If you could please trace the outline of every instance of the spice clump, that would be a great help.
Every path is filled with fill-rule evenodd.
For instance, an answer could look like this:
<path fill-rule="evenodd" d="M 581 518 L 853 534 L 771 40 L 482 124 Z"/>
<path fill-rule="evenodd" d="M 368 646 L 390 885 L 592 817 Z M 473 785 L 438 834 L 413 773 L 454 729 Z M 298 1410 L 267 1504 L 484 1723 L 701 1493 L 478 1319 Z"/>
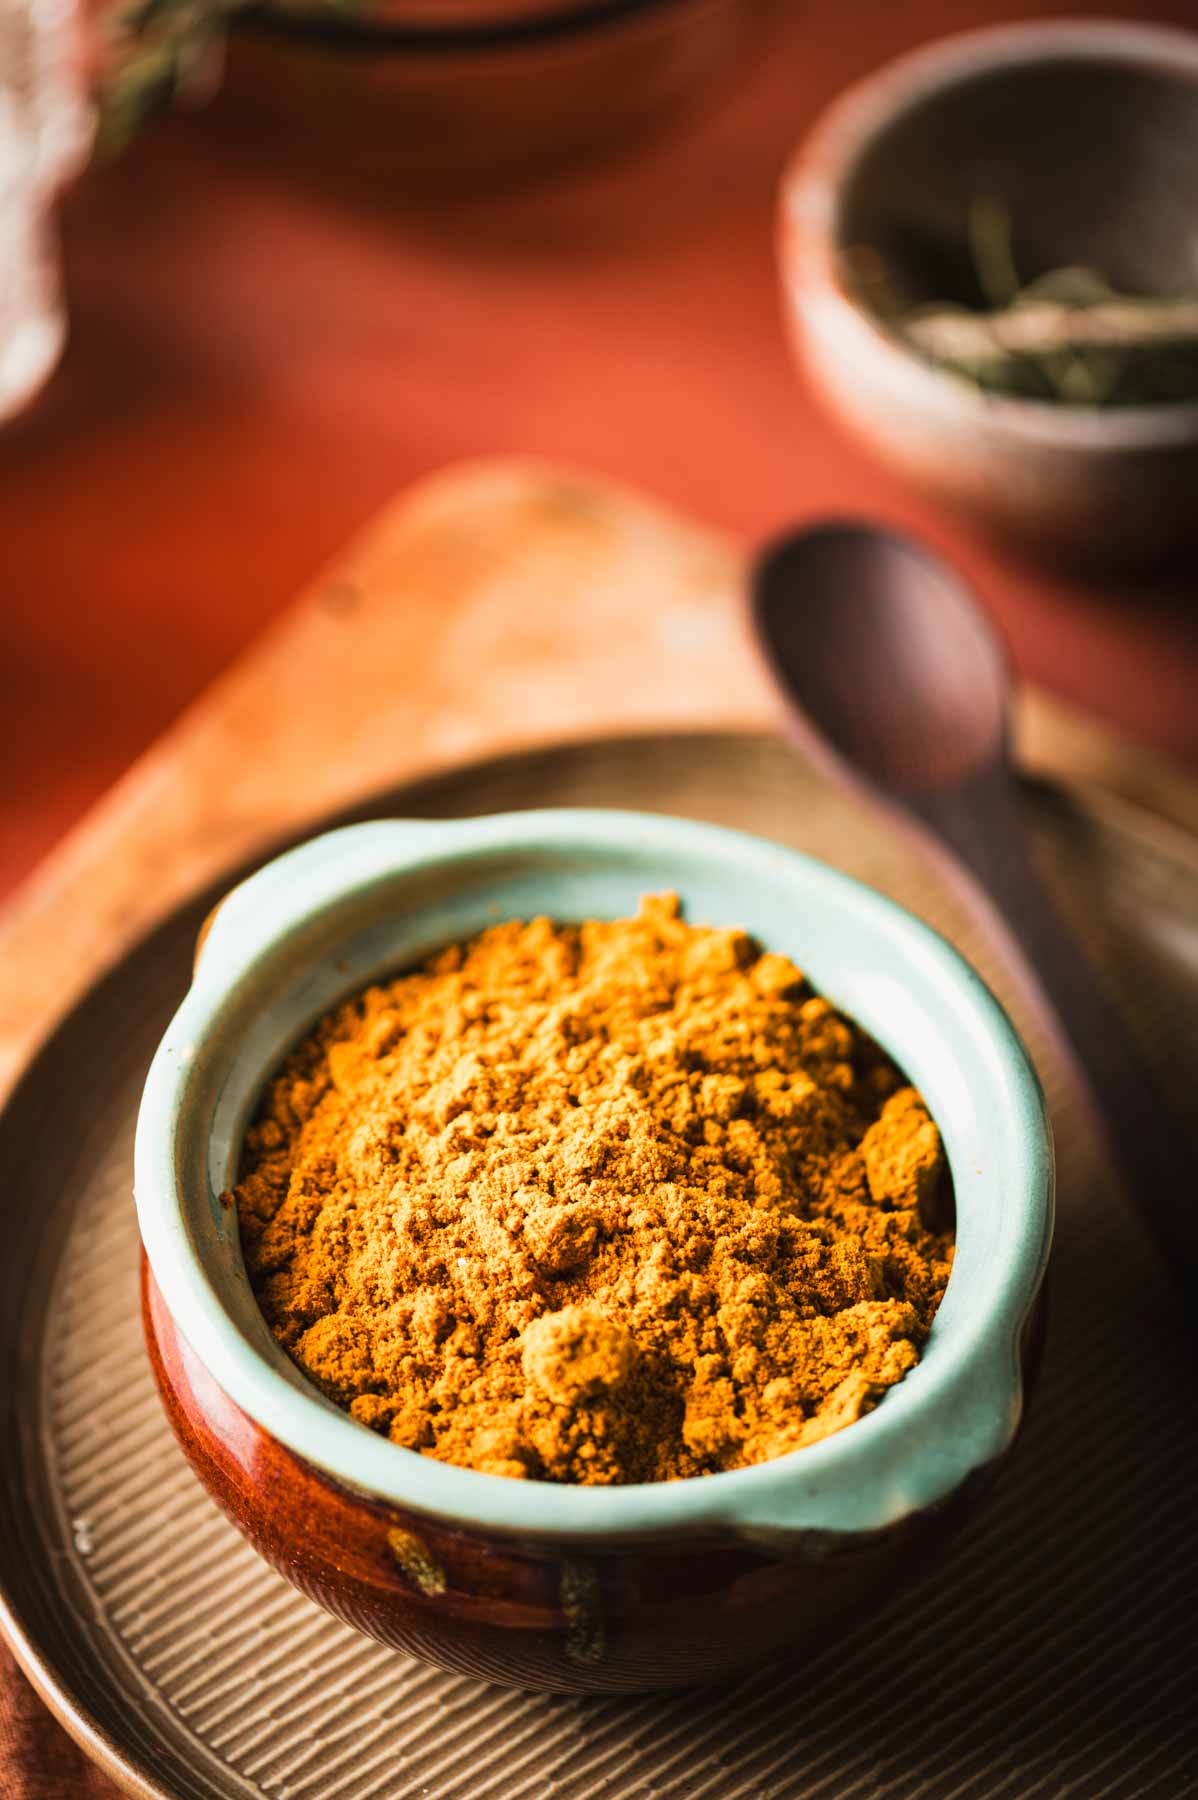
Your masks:
<path fill-rule="evenodd" d="M 812 1442 L 858 1419 L 913 1367 L 948 1278 L 953 1242 L 940 1217 L 944 1160 L 938 1131 L 919 1097 L 871 1039 L 816 994 L 786 956 L 762 952 L 743 930 L 691 927 L 668 896 L 645 898 L 635 919 L 560 927 L 543 919 L 501 924 L 339 1007 L 294 1051 L 270 1086 L 247 1138 L 236 1198 L 246 1264 L 267 1323 L 298 1366 L 333 1400 L 396 1443 L 449 1462 L 517 1478 L 607 1484 L 688 1477 L 758 1463 Z"/>

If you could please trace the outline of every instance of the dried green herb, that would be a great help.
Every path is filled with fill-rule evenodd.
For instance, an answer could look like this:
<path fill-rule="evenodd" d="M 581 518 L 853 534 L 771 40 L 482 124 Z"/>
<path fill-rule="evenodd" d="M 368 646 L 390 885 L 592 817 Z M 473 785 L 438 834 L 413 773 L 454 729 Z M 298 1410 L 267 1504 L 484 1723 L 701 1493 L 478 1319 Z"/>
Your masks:
<path fill-rule="evenodd" d="M 1116 289 L 1098 270 L 1078 265 L 1052 269 L 1024 283 L 1015 259 L 1011 215 L 1002 203 L 980 196 L 970 208 L 967 236 L 974 281 L 984 304 L 980 308 L 943 302 L 913 305 L 895 268 L 875 253 L 852 260 L 857 279 L 875 307 L 925 359 L 984 390 L 1009 396 L 1083 406 L 1131 406 L 1198 401 L 1198 293 L 1174 297 L 1127 294 Z"/>
<path fill-rule="evenodd" d="M 105 17 L 109 49 L 106 75 L 100 86 L 96 145 L 102 154 L 113 154 L 124 148 L 143 122 L 181 97 L 202 97 L 218 80 L 227 17 L 234 9 L 233 0 L 123 0 Z"/>
<path fill-rule="evenodd" d="M 250 10 L 253 0 L 118 0 L 105 17 L 108 46 L 107 70 L 98 95 L 97 145 L 101 153 L 114 154 L 124 148 L 143 123 L 178 99 L 196 101 L 207 97 L 219 82 L 227 24 L 234 15 Z M 351 12 L 369 5 L 367 0 L 275 0 L 271 9 L 296 14 Z"/>

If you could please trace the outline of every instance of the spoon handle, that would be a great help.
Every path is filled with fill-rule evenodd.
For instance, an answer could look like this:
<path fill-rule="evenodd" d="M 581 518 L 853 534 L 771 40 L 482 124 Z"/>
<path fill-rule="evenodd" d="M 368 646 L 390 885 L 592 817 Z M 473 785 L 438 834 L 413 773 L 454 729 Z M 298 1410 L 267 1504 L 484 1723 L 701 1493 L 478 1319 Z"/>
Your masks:
<path fill-rule="evenodd" d="M 1040 1022 L 1064 1060 L 1123 1181 L 1127 1195 L 1142 1216 L 1170 1270 L 1188 1296 L 1198 1299 L 1198 1159 L 1160 1095 L 1121 1017 L 1101 989 L 1092 966 L 1064 924 L 1031 861 L 1016 783 L 1005 765 L 997 763 L 960 785 L 907 797 L 906 809 L 950 854 L 948 871 L 973 911 L 989 929 Z"/>

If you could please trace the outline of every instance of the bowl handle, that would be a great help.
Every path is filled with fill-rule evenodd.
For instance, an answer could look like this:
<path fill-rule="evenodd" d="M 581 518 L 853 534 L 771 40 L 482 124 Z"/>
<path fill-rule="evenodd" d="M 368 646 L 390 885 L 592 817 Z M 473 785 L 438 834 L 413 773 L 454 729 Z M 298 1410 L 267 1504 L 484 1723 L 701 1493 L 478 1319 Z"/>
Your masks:
<path fill-rule="evenodd" d="M 218 900 L 205 916 L 197 932 L 193 954 L 193 975 L 197 972 L 205 945 L 220 910 L 237 890 L 238 883 Z"/>

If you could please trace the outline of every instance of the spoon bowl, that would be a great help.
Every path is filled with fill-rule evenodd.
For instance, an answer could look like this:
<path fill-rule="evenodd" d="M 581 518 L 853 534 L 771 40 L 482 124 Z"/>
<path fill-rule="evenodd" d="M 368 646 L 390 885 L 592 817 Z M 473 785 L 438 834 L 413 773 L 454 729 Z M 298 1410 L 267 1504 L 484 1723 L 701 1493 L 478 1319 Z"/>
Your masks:
<path fill-rule="evenodd" d="M 1010 673 L 1004 649 L 956 572 L 898 534 L 847 521 L 835 522 L 788 538 L 769 550 L 760 564 L 753 595 L 756 628 L 776 678 L 802 679 L 802 712 L 824 747 L 860 773 L 914 792 L 961 781 L 996 759 L 1006 760 Z"/>

